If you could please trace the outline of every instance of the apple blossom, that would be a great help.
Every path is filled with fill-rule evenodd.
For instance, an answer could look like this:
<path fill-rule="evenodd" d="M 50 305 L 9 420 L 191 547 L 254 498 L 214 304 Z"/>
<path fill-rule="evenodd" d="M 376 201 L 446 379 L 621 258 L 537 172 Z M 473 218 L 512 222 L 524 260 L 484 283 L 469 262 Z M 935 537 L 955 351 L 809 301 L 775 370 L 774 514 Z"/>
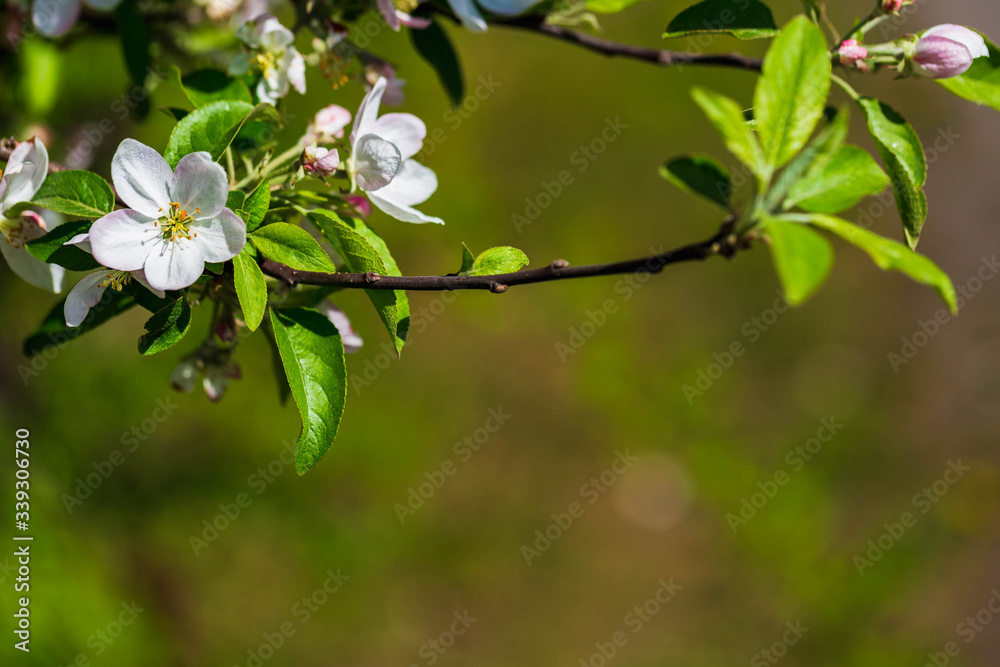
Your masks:
<path fill-rule="evenodd" d="M 90 229 L 90 241 L 95 259 L 103 265 L 116 270 L 129 272 L 143 270 L 150 286 L 160 290 L 176 290 L 190 286 L 202 275 L 205 262 L 224 262 L 236 256 L 246 244 L 246 225 L 236 214 L 225 206 L 228 194 L 228 182 L 223 168 L 206 152 L 192 153 L 182 158 L 173 173 L 165 160 L 153 149 L 133 139 L 124 139 L 112 160 L 112 178 L 119 197 L 131 208 L 117 210 L 97 220 Z"/>
<path fill-rule="evenodd" d="M 41 34 L 50 37 L 55 37 L 64 34 L 70 30 L 76 22 L 81 11 L 81 0 L 34 0 L 32 7 L 32 22 Z M 93 9 L 106 12 L 115 9 L 123 0 L 82 0 L 83 4 Z"/>
<path fill-rule="evenodd" d="M 450 6 L 463 25 L 468 29 L 475 32 L 482 32 L 487 30 L 487 24 L 478 8 L 480 7 L 493 14 L 506 17 L 516 16 L 524 13 L 541 0 L 475 0 L 447 0 Z"/>
<path fill-rule="evenodd" d="M 346 126 L 352 121 L 352 115 L 347 109 L 335 104 L 331 104 L 317 112 L 310 123 L 306 136 L 307 141 L 318 143 L 333 143 L 344 136 Z"/>
<path fill-rule="evenodd" d="M 363 345 L 363 339 L 354 331 L 346 314 L 330 301 L 323 301 L 317 308 L 337 329 L 341 337 L 345 352 L 350 353 L 357 352 Z"/>
<path fill-rule="evenodd" d="M 305 171 L 316 176 L 321 178 L 331 175 L 337 170 L 340 163 L 340 159 L 338 151 L 312 145 L 305 148 L 302 155 L 302 164 Z"/>
<path fill-rule="evenodd" d="M 406 6 L 402 9 L 392 0 L 376 0 L 376 5 L 379 11 L 390 27 L 394 30 L 398 32 L 402 24 L 412 29 L 423 29 L 428 27 L 431 23 L 430 19 L 412 16 L 409 12 L 416 8 L 418 2 L 411 0 L 399 3 Z"/>
<path fill-rule="evenodd" d="M 904 0 L 882 0 L 881 9 L 884 13 L 898 13 L 901 9 L 904 4 Z"/>
<path fill-rule="evenodd" d="M 859 67 L 864 64 L 858 62 L 863 60 L 869 56 L 867 49 L 859 44 L 858 40 L 852 39 L 848 39 L 841 44 L 838 51 L 841 64 L 848 65 L 858 63 Z"/>
<path fill-rule="evenodd" d="M 260 101 L 276 104 L 278 100 L 288 94 L 290 85 L 303 95 L 306 91 L 305 62 L 303 57 L 294 47 L 295 34 L 285 27 L 272 14 L 262 14 L 244 23 L 237 32 L 237 37 L 253 50 L 253 54 L 242 54 L 233 61 L 229 70 L 231 75 L 238 76 L 246 72 L 255 64 L 263 74 L 256 89 Z"/>
<path fill-rule="evenodd" d="M 989 51 L 982 36 L 967 28 L 951 24 L 944 24 L 932 28 L 923 33 L 913 50 L 911 60 L 915 73 L 933 79 L 943 79 L 959 76 L 970 68 L 976 58 L 989 56 Z"/>
<path fill-rule="evenodd" d="M 366 66 L 364 74 L 364 83 L 366 92 L 370 92 L 380 77 L 384 77 L 387 81 L 386 88 L 382 98 L 382 104 L 393 107 L 400 106 L 405 102 L 405 93 L 403 89 L 407 82 L 397 76 L 394 68 L 387 63 Z"/>
<path fill-rule="evenodd" d="M 6 171 L 0 179 L 0 252 L 13 272 L 32 285 L 56 293 L 61 292 L 64 273 L 63 268 L 57 265 L 44 263 L 29 254 L 25 246 L 27 242 L 43 236 L 50 225 L 39 215 L 29 210 L 8 219 L 7 213 L 14 206 L 31 200 L 44 182 L 48 171 L 48 154 L 43 142 L 36 138 L 18 144 L 8 159 Z"/>
<path fill-rule="evenodd" d="M 385 78 L 380 78 L 363 100 L 356 115 L 350 138 L 352 153 L 347 165 L 354 183 L 367 194 L 374 205 L 385 213 L 405 222 L 445 224 L 440 218 L 425 215 L 412 207 L 429 198 L 437 188 L 437 178 L 433 171 L 411 159 L 421 148 L 426 134 L 426 125 L 414 115 L 405 113 L 391 113 L 378 118 L 379 105 L 387 83 Z"/>

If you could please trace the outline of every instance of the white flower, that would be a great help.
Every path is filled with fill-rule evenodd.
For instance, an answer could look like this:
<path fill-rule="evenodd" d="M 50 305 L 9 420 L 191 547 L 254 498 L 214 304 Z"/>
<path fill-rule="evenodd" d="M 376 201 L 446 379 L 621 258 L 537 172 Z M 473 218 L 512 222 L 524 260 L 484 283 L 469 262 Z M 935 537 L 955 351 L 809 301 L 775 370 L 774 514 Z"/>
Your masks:
<path fill-rule="evenodd" d="M 262 77 L 256 89 L 260 101 L 276 104 L 278 100 L 288 94 L 290 85 L 303 95 L 306 91 L 305 68 L 304 58 L 294 47 L 295 34 L 282 25 L 272 14 L 262 14 L 245 23 L 237 32 L 237 37 L 256 52 L 252 54 L 244 54 L 236 58 L 230 67 L 230 74 L 237 76 L 247 71 L 255 63 L 261 71 Z"/>
<path fill-rule="evenodd" d="M 347 315 L 330 301 L 322 301 L 317 308 L 321 314 L 327 317 L 332 324 L 336 327 L 341 337 L 345 352 L 350 353 L 357 352 L 363 345 L 363 341 L 359 335 L 353 329 Z"/>
<path fill-rule="evenodd" d="M 27 242 L 43 236 L 48 230 L 45 220 L 38 214 L 27 211 L 13 218 L 6 217 L 9 210 L 17 204 L 30 201 L 38 191 L 47 176 L 48 168 L 47 150 L 41 140 L 34 138 L 18 145 L 11 153 L 5 172 L 0 180 L 0 252 L 14 273 L 34 286 L 56 293 L 61 292 L 64 269 L 57 265 L 44 263 L 29 254 L 25 246 Z"/>
<path fill-rule="evenodd" d="M 34 0 L 32 7 L 32 19 L 33 23 L 40 33 L 49 37 L 59 36 L 67 32 L 76 22 L 81 10 L 81 0 Z M 83 4 L 98 11 L 111 11 L 119 5 L 122 0 L 83 0 Z"/>
<path fill-rule="evenodd" d="M 159 298 L 165 298 L 164 292 L 149 285 L 142 270 L 131 272 L 117 271 L 103 268 L 86 276 L 68 293 L 64 305 L 64 316 L 68 327 L 77 327 L 86 319 L 91 308 L 100 303 L 108 287 L 118 291 L 134 279 Z M 87 252 L 92 254 L 92 248 L 88 233 L 77 235 L 63 245 L 74 245 Z"/>
<path fill-rule="evenodd" d="M 989 51 L 982 36 L 968 28 L 951 24 L 944 24 L 929 29 L 922 35 L 917 43 L 912 56 L 912 62 L 915 72 L 923 76 L 934 79 L 943 79 L 959 76 L 970 68 L 976 58 L 989 56 Z"/>
<path fill-rule="evenodd" d="M 223 168 L 213 161 L 207 152 L 192 153 L 182 158 L 172 173 L 167 163 L 155 150 L 132 139 L 126 139 L 120 145 L 112 161 L 112 178 L 119 197 L 129 208 L 115 211 L 97 220 L 90 229 L 90 241 L 95 259 L 104 266 L 120 271 L 132 272 L 143 270 L 150 286 L 159 290 L 177 290 L 190 286 L 202 275 L 205 262 L 224 262 L 236 256 L 246 244 L 246 225 L 236 214 L 225 206 L 228 194 L 228 182 Z"/>
<path fill-rule="evenodd" d="M 426 132 L 425 124 L 414 115 L 405 113 L 391 113 L 378 118 L 379 105 L 387 83 L 385 78 L 380 78 L 363 100 L 356 115 L 350 138 L 352 152 L 348 167 L 355 184 L 368 195 L 374 205 L 389 215 L 406 222 L 445 224 L 440 218 L 425 215 L 412 207 L 427 200 L 437 188 L 437 178 L 433 171 L 411 159 L 421 148 Z"/>
<path fill-rule="evenodd" d="M 307 142 L 324 143 L 333 143 L 344 136 L 346 126 L 351 122 L 352 116 L 348 110 L 336 104 L 331 104 L 317 112 L 310 123 L 306 136 Z"/>
<path fill-rule="evenodd" d="M 399 32 L 401 24 L 413 29 L 423 29 L 428 27 L 431 22 L 429 19 L 413 16 L 408 12 L 398 8 L 392 0 L 376 0 L 376 6 L 389 26 L 394 30 Z M 418 3 L 414 1 L 411 5 L 415 8 Z"/>
<path fill-rule="evenodd" d="M 522 14 L 541 0 L 475 0 L 447 0 L 450 6 L 464 26 L 470 30 L 476 32 L 486 31 L 487 24 L 477 6 L 481 7 L 491 13 L 499 16 L 510 17 Z"/>

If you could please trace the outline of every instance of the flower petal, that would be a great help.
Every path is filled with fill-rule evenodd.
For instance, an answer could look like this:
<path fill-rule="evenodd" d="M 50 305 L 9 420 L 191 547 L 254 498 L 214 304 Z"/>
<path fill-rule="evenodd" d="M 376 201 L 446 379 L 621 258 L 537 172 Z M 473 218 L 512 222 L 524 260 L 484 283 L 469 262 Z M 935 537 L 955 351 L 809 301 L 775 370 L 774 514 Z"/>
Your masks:
<path fill-rule="evenodd" d="M 182 210 L 186 210 L 188 214 L 196 218 L 212 218 L 218 215 L 225 206 L 229 191 L 227 175 L 221 165 L 213 161 L 209 153 L 203 151 L 186 155 L 179 162 L 174 172 L 168 192 L 172 202 L 177 202 Z"/>
<path fill-rule="evenodd" d="M 378 191 L 380 196 L 402 205 L 411 206 L 423 203 L 435 192 L 438 186 L 438 182 L 435 172 L 429 168 L 413 160 L 408 160 L 403 163 L 392 181 L 386 186 Z"/>
<path fill-rule="evenodd" d="M 83 233 L 75 236 L 62 245 L 75 245 L 86 252 L 92 254 L 92 249 L 89 237 L 89 233 Z"/>
<path fill-rule="evenodd" d="M 175 241 L 162 242 L 160 246 L 149 254 L 144 267 L 145 277 L 152 288 L 166 291 L 183 289 L 193 284 L 203 273 L 205 260 L 198 243 L 182 238 Z"/>
<path fill-rule="evenodd" d="M 368 191 L 376 190 L 387 185 L 393 178 L 400 166 L 402 161 L 399 149 L 392 143 L 374 134 L 367 134 L 359 139 L 355 147 L 355 154 L 352 158 L 354 166 L 356 184 L 363 190 Z"/>
<path fill-rule="evenodd" d="M 131 209 L 121 209 L 113 212 L 95 221 L 89 232 L 92 254 L 99 263 L 107 267 L 124 271 L 134 271 L 142 268 L 149 254 L 154 251 L 163 240 L 162 233 L 151 218 Z"/>
<path fill-rule="evenodd" d="M 67 295 L 64 305 L 64 315 L 67 326 L 76 327 L 83 323 L 92 308 L 102 300 L 108 285 L 105 281 L 111 277 L 111 271 L 102 270 L 90 274 L 81 279 Z"/>
<path fill-rule="evenodd" d="M 205 261 L 212 262 L 223 262 L 231 259 L 241 252 L 246 243 L 246 226 L 243 220 L 228 208 L 224 208 L 216 217 L 206 220 L 197 220 L 191 225 L 192 239 L 198 246 Z"/>
<path fill-rule="evenodd" d="M 472 0 L 448 0 L 448 3 L 459 19 L 464 26 L 471 31 L 476 32 L 485 32 L 487 29 L 487 24 L 482 15 Z"/>
<path fill-rule="evenodd" d="M 34 165 L 30 163 L 22 163 L 13 168 L 9 168 L 0 180 L 0 210 L 5 212 L 18 203 L 29 201 L 34 194 L 33 183 Z"/>
<path fill-rule="evenodd" d="M 25 200 L 29 200 L 35 195 L 47 176 L 49 164 L 47 149 L 42 141 L 35 136 L 31 139 L 20 143 L 11 154 L 7 164 L 7 170 L 9 171 L 23 164 L 32 164 L 34 168 L 31 177 L 32 192 Z"/>
<path fill-rule="evenodd" d="M 414 183 L 420 177 L 416 177 L 411 180 L 404 179 L 405 187 L 400 188 L 401 192 L 396 193 L 389 187 L 367 193 L 373 204 L 387 214 L 401 221 L 413 223 L 428 223 L 445 224 L 442 219 L 432 216 L 428 216 L 413 208 L 407 202 L 413 199 L 418 193 L 418 188 Z M 421 165 L 416 165 L 428 172 L 433 176 L 433 172 Z M 413 191 L 407 191 L 412 186 Z M 436 176 L 434 182 L 436 188 Z"/>
<path fill-rule="evenodd" d="M 173 179 L 173 173 L 165 159 L 153 149 L 133 139 L 129 138 L 122 141 L 112 160 L 112 178 L 118 195 L 127 206 L 150 218 L 157 218 L 167 210 L 170 200 L 168 189 Z"/>
<path fill-rule="evenodd" d="M 522 14 L 535 5 L 538 4 L 539 0 L 478 0 L 478 4 L 483 8 L 492 13 L 502 16 L 514 16 Z"/>
<path fill-rule="evenodd" d="M 344 128 L 350 123 L 352 116 L 348 110 L 336 104 L 331 104 L 317 112 L 313 121 L 313 130 L 323 142 L 332 142 L 333 139 L 343 137 L 344 133 Z"/>
<path fill-rule="evenodd" d="M 400 29 L 400 21 L 397 15 L 395 6 L 391 0 L 376 0 L 376 5 L 380 13 L 390 28 L 398 32 Z"/>
<path fill-rule="evenodd" d="M 355 116 L 354 122 L 350 136 L 351 147 L 355 146 L 356 141 L 369 132 L 371 127 L 377 119 L 379 108 L 387 83 L 385 77 L 380 77 L 363 99 Z"/>
<path fill-rule="evenodd" d="M 989 57 L 989 50 L 984 39 L 981 35 L 970 29 L 963 26 L 952 24 L 943 24 L 934 27 L 926 31 L 922 37 L 935 36 L 945 37 L 963 44 L 969 51 L 973 58 L 985 57 Z"/>
<path fill-rule="evenodd" d="M 147 281 L 144 270 L 133 271 L 132 274 L 133 278 L 149 291 L 159 298 L 165 298 L 165 293 L 161 290 L 152 287 Z"/>
<path fill-rule="evenodd" d="M 80 0 L 35 0 L 32 4 L 32 21 L 40 33 L 49 37 L 55 37 L 63 34 L 73 27 L 80 13 Z"/>
<path fill-rule="evenodd" d="M 287 79 L 299 94 L 306 94 L 305 60 L 302 55 L 294 48 L 290 48 L 286 55 L 285 66 Z"/>
<path fill-rule="evenodd" d="M 13 272 L 28 283 L 45 290 L 58 294 L 62 289 L 62 283 L 65 271 L 61 266 L 45 263 L 30 255 L 24 246 L 16 248 L 0 235 L 0 252 Z"/>
<path fill-rule="evenodd" d="M 350 353 L 358 351 L 363 345 L 363 340 L 354 330 L 346 314 L 335 305 L 328 301 L 323 301 L 317 306 L 317 310 L 323 314 L 337 329 L 341 337 L 345 352 Z"/>
<path fill-rule="evenodd" d="M 406 160 L 415 155 L 421 148 L 427 133 L 426 125 L 422 120 L 412 114 L 406 113 L 389 113 L 380 117 L 373 125 L 370 132 L 396 145 L 401 155 L 401 160 Z"/>

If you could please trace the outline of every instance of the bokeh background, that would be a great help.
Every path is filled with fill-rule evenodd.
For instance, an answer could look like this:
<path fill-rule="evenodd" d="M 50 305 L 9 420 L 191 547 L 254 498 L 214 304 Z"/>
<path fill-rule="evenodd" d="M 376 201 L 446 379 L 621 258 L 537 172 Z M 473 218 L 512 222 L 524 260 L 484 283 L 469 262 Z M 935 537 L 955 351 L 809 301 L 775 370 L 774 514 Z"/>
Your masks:
<path fill-rule="evenodd" d="M 987 281 L 962 311 L 896 370 L 888 361 L 941 307 L 932 291 L 875 268 L 863 254 L 840 244 L 831 282 L 805 307 L 776 315 L 777 282 L 764 247 L 727 261 L 674 267 L 632 291 L 613 278 L 522 287 L 505 294 L 411 295 L 416 326 L 400 362 L 388 356 L 380 323 L 361 292 L 338 297 L 367 344 L 347 361 L 352 383 L 339 438 L 321 463 L 301 479 L 280 458 L 299 431 L 294 406 L 279 406 L 268 346 L 257 336 L 237 354 L 245 375 L 220 404 L 169 390 L 174 353 L 141 359 L 134 350 L 143 315 L 131 314 L 67 347 L 24 382 L 20 342 L 55 301 L 0 272 L 0 428 L 11 445 L 2 461 L 4 507 L 12 508 L 13 429 L 31 428 L 33 477 L 32 654 L 12 651 L 12 548 L 0 552 L 5 664 L 190 665 L 708 665 L 921 666 L 952 641 L 961 649 L 948 665 L 995 666 L 1000 644 L 1000 623 L 964 626 L 1000 590 L 1000 457 L 996 449 L 1000 411 L 1000 280 Z M 501 84 L 455 122 L 432 71 L 415 58 L 407 37 L 386 31 L 370 47 L 394 60 L 408 83 L 405 110 L 446 131 L 446 141 L 424 151 L 442 185 L 423 209 L 448 221 L 445 227 L 409 226 L 378 214 L 370 221 L 387 239 L 405 273 L 454 271 L 463 241 L 475 250 L 506 243 L 525 249 L 536 267 L 558 257 L 581 263 L 631 257 L 709 236 L 720 222 L 713 209 L 671 188 L 656 172 L 666 158 L 693 150 L 731 161 L 687 93 L 697 82 L 750 102 L 753 74 L 703 69 L 668 70 L 601 57 L 549 39 L 498 28 L 479 36 L 449 28 L 461 53 L 471 93 L 482 75 Z M 1000 154 L 1000 115 L 951 97 L 935 83 L 854 76 L 860 90 L 882 96 L 907 115 L 929 146 L 939 135 L 953 138 L 929 168 L 930 218 L 920 247 L 963 286 L 998 252 L 996 155 Z M 8 110 L 5 133 L 23 133 L 24 111 L 45 114 L 56 131 L 104 117 L 128 83 L 113 37 L 90 37 L 34 56 L 26 109 Z M 603 21 L 609 37 L 650 46 L 685 1 L 650 1 Z M 960 0 L 925 4 L 901 30 L 916 31 L 944 21 L 972 25 L 1000 38 L 1000 22 L 992 3 Z M 131 114 L 99 145 L 92 168 L 105 173 L 117 141 L 131 135 L 162 148 L 171 122 L 155 112 L 140 126 Z M 360 87 L 334 91 L 317 76 L 307 96 L 287 99 L 293 135 L 320 105 L 335 102 L 354 110 Z M 727 518 L 781 470 L 787 483 L 735 534 Z M 899 239 L 899 220 L 890 200 L 868 202 L 848 216 Z M 575 179 L 528 227 L 511 222 L 565 168 Z M 617 118 L 628 127 L 581 174 L 572 154 Z M 67 510 L 64 499 L 117 449 L 125 459 L 82 503 Z M 918 518 L 860 575 L 855 560 L 908 510 Z M 450 460 L 457 470 L 401 523 L 397 507 Z M 843 427 L 798 471 L 787 458 L 831 418 Z M 913 500 L 959 460 L 970 469 L 925 512 Z M 561 535 L 528 564 L 522 552 L 546 529 Z M 869 7 L 860 0 L 831 8 L 841 27 Z M 576 501 L 585 511 L 563 532 L 548 527 Z M 738 341 L 746 351 L 720 374 L 710 366 Z M 764 45 L 719 38 L 709 48 L 760 51 Z M 671 579 L 681 590 L 664 606 L 647 602 Z M 684 396 L 701 372 L 718 375 L 700 397 Z M 617 310 L 599 327 L 582 326 L 610 299 Z M 337 570 L 348 578 L 333 595 L 316 593 Z M 637 459 L 624 474 L 605 473 L 625 451 Z M 491 409 L 508 414 L 498 431 L 483 437 Z M 466 461 L 453 447 L 468 437 L 482 444 Z M 115 626 L 125 603 L 143 609 L 126 627 Z M 607 660 L 598 653 L 619 632 L 628 640 Z M 252 501 L 233 520 L 221 516 L 242 494 Z M 772 3 L 781 23 L 800 6 L 789 0 Z M 165 85 L 153 94 L 154 107 L 180 99 Z M 176 406 L 162 424 L 151 421 L 160 400 Z M 808 629 L 793 645 L 783 643 L 789 623 Z M 559 355 L 582 328 L 591 334 L 577 350 Z M 604 493 L 581 489 L 604 472 Z M 872 147 L 856 117 L 853 141 Z M 632 609 L 649 604 L 638 633 Z M 453 627 L 456 612 L 477 620 Z"/>

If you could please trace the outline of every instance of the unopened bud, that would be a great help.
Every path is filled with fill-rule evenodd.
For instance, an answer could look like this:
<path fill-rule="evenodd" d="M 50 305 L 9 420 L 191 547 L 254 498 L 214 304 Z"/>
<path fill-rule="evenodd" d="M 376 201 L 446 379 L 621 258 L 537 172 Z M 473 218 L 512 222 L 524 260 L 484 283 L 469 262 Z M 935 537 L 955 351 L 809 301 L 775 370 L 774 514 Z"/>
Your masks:
<path fill-rule="evenodd" d="M 914 72 L 925 77 L 935 79 L 945 79 L 961 75 L 970 68 L 976 58 L 989 56 L 989 51 L 982 36 L 972 30 L 958 25 L 944 24 L 930 29 L 921 36 L 912 52 L 911 61 Z"/>
<path fill-rule="evenodd" d="M 840 61 L 843 65 L 852 65 L 867 58 L 869 54 L 866 48 L 860 45 L 858 41 L 854 39 L 850 39 L 844 41 L 840 46 L 838 50 Z"/>
<path fill-rule="evenodd" d="M 303 168 L 308 172 L 322 178 L 333 174 L 337 169 L 340 163 L 339 152 L 335 149 L 331 150 L 323 147 L 309 146 L 303 151 L 302 158 Z"/>
<path fill-rule="evenodd" d="M 182 359 L 175 367 L 171 376 L 171 385 L 174 390 L 181 393 L 190 393 L 193 389 L 199 374 L 199 370 L 195 361 L 190 359 Z"/>

